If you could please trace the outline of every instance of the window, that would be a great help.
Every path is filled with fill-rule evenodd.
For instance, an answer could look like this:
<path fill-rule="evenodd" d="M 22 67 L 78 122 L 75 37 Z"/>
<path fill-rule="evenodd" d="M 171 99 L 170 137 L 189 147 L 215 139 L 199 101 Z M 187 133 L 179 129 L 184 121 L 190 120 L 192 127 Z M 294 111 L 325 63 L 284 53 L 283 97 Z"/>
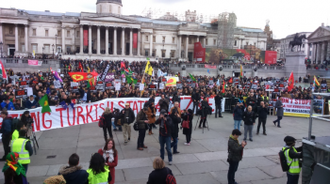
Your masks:
<path fill-rule="evenodd" d="M 24 52 L 25 52 L 25 45 L 23 43 L 21 46 L 21 51 Z"/>
<path fill-rule="evenodd" d="M 162 43 L 165 43 L 165 38 L 167 37 L 163 36 L 162 39 Z"/>
<path fill-rule="evenodd" d="M 191 44 L 192 44 L 192 38 L 189 38 L 188 36 L 188 43 Z"/>
<path fill-rule="evenodd" d="M 175 37 L 172 37 L 172 42 L 174 45 L 175 41 Z"/>
<path fill-rule="evenodd" d="M 67 30 L 67 37 L 70 37 L 70 30 Z"/>
<path fill-rule="evenodd" d="M 213 45 L 216 45 L 216 39 L 213 39 Z"/>
<path fill-rule="evenodd" d="M 32 52 L 33 50 L 36 54 L 38 52 L 37 47 L 38 49 L 38 45 L 36 44 L 32 44 Z"/>
<path fill-rule="evenodd" d="M 235 46 L 237 46 L 237 40 L 235 40 L 234 45 Z"/>
<path fill-rule="evenodd" d="M 149 49 L 146 49 L 145 52 L 145 56 L 149 56 Z"/>
<path fill-rule="evenodd" d="M 60 38 L 61 34 L 61 30 L 57 30 L 57 34 Z"/>
<path fill-rule="evenodd" d="M 113 6 L 109 5 L 109 13 L 112 13 L 112 7 Z"/>
<path fill-rule="evenodd" d="M 48 33 L 50 32 L 46 29 L 45 32 L 45 37 L 48 37 L 50 35 Z"/>
<path fill-rule="evenodd" d="M 146 35 L 146 41 L 150 41 L 148 39 L 148 35 Z"/>
<path fill-rule="evenodd" d="M 152 52 L 152 56 L 155 57 L 156 50 L 155 48 Z"/>
<path fill-rule="evenodd" d="M 77 31 L 77 37 L 81 36 L 80 35 L 80 31 Z"/>
<path fill-rule="evenodd" d="M 156 36 L 153 36 L 153 42 L 156 42 Z"/>
<path fill-rule="evenodd" d="M 208 45 L 208 39 L 206 37 L 206 45 Z"/>
<path fill-rule="evenodd" d="M 32 36 L 36 36 L 36 29 L 34 29 L 36 28 L 32 29 Z"/>
<path fill-rule="evenodd" d="M 49 45 L 44 45 L 44 53 L 50 53 L 50 45 L 48 44 Z"/>
<path fill-rule="evenodd" d="M 175 50 L 171 50 L 171 56 L 172 58 L 175 57 Z"/>
<path fill-rule="evenodd" d="M 162 50 L 162 57 L 164 58 L 166 55 L 166 50 Z"/>

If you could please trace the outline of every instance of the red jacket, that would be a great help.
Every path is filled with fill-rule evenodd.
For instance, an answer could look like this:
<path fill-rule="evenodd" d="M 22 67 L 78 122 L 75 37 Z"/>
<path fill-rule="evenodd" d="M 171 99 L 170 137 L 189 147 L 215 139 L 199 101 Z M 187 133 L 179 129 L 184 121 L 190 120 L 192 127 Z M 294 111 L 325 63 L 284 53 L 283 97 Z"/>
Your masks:
<path fill-rule="evenodd" d="M 118 162 L 118 152 L 117 154 L 114 158 L 114 161 L 112 162 L 106 162 L 106 165 L 108 165 L 110 172 L 110 173 L 112 177 L 112 181 L 108 183 L 110 184 L 114 184 L 115 182 L 115 167 L 117 166 Z M 100 154 L 103 156 L 103 149 L 99 149 L 98 152 Z"/>

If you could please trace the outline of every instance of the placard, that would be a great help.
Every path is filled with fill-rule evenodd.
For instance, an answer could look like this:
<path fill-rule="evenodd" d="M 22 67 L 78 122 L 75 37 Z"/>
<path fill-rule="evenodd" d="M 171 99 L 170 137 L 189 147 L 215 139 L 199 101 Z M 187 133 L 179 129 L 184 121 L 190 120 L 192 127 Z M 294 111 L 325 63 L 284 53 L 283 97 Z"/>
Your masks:
<path fill-rule="evenodd" d="M 151 84 L 148 86 L 150 90 L 151 89 L 157 90 L 155 89 L 157 89 L 157 85 L 153 84 Z"/>
<path fill-rule="evenodd" d="M 121 85 L 121 83 L 116 81 L 115 82 L 115 89 L 116 91 L 120 91 Z"/>
<path fill-rule="evenodd" d="M 75 82 L 71 82 L 70 85 L 71 87 L 75 87 L 79 85 L 79 83 Z"/>
<path fill-rule="evenodd" d="M 103 90 L 104 92 L 105 87 L 104 83 L 102 81 L 98 81 L 96 86 L 96 90 Z"/>
<path fill-rule="evenodd" d="M 23 88 L 27 90 L 27 96 L 29 96 L 33 95 L 33 91 L 32 87 L 25 87 L 27 88 Z"/>
<path fill-rule="evenodd" d="M 18 100 L 18 98 L 23 98 L 27 96 L 27 90 L 25 89 L 23 90 L 16 90 L 15 92 L 15 96 Z"/>
<path fill-rule="evenodd" d="M 144 84 L 140 83 L 139 88 L 140 91 L 143 91 L 144 89 Z"/>
<path fill-rule="evenodd" d="M 183 87 L 181 83 L 182 82 L 177 82 L 176 86 L 179 90 L 180 89 Z"/>
<path fill-rule="evenodd" d="M 164 83 L 160 83 L 159 85 L 159 89 L 164 89 L 165 85 Z"/>
<path fill-rule="evenodd" d="M 61 81 L 56 80 L 55 82 L 54 80 L 54 87 L 57 88 L 61 88 L 62 86 L 60 82 Z"/>

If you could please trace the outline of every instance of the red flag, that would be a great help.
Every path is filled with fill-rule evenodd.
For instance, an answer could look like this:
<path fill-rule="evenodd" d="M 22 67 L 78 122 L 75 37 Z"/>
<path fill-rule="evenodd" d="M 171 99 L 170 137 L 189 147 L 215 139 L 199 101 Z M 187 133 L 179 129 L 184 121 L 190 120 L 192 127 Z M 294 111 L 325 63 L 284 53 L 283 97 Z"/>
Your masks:
<path fill-rule="evenodd" d="M 121 62 L 121 68 L 122 68 L 126 69 L 126 67 L 124 63 L 125 62 Z"/>
<path fill-rule="evenodd" d="M 291 72 L 288 82 L 288 91 L 290 92 L 294 87 L 294 77 L 293 72 Z"/>
<path fill-rule="evenodd" d="M 68 72 L 69 76 L 70 75 L 74 82 L 77 82 L 91 79 L 96 76 L 99 75 L 95 72 L 88 73 L 84 72 Z"/>
<path fill-rule="evenodd" d="M 85 72 L 83 71 L 83 67 L 80 61 L 79 63 L 79 69 L 81 72 Z"/>
<path fill-rule="evenodd" d="M 231 78 L 230 77 L 229 83 L 233 83 L 233 79 Z"/>
<path fill-rule="evenodd" d="M 225 82 L 223 81 L 222 92 L 224 95 L 225 91 Z"/>

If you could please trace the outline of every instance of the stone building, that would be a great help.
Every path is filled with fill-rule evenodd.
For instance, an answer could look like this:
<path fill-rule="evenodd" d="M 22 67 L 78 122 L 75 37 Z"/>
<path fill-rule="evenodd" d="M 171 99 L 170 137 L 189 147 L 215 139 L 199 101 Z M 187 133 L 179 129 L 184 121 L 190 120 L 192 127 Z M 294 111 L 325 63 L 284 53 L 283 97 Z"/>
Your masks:
<path fill-rule="evenodd" d="M 324 62 L 325 61 L 330 61 L 330 26 L 324 26 L 323 22 L 322 25 L 315 30 L 315 31 L 308 36 L 308 39 L 309 47 L 312 48 L 313 52 L 306 56 L 314 63 L 315 63 L 319 64 Z"/>
<path fill-rule="evenodd" d="M 150 57 L 152 61 L 161 58 L 171 60 L 188 60 L 193 61 L 194 42 L 201 42 L 202 46 L 208 48 L 217 47 L 218 28 L 210 23 L 201 23 L 194 20 L 195 12 L 189 12 L 189 20 L 183 21 L 172 20 L 152 19 L 140 16 L 122 15 L 123 5 L 121 0 L 97 0 L 96 5 L 96 13 L 87 12 L 75 13 L 58 13 L 47 11 L 35 11 L 14 9 L 0 8 L 0 42 L 1 56 L 20 56 L 24 57 L 34 55 L 38 57 L 42 56 L 50 58 L 55 56 L 59 56 L 63 58 L 82 59 L 109 59 L 114 60 L 118 59 L 135 60 L 144 60 L 145 57 Z M 243 27 L 235 27 L 234 32 L 233 49 L 244 49 L 245 46 L 253 46 L 265 51 L 267 44 L 267 35 L 262 29 Z"/>

